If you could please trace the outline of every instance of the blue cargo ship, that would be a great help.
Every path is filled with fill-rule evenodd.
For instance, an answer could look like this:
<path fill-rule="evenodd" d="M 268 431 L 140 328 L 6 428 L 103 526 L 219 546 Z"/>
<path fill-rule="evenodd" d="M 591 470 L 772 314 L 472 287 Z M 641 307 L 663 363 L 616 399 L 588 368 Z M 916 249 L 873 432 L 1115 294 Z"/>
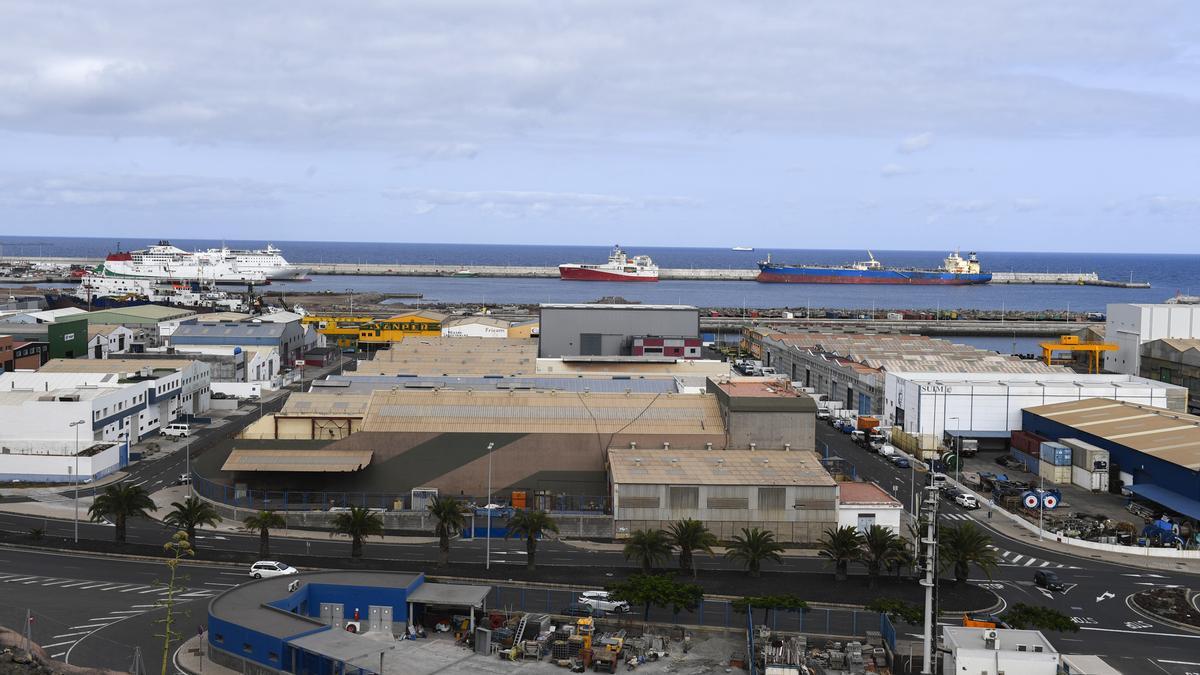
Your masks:
<path fill-rule="evenodd" d="M 967 285 L 988 283 L 992 277 L 991 273 L 982 273 L 976 254 L 972 251 L 965 260 L 955 251 L 945 258 L 941 269 L 886 268 L 868 251 L 869 260 L 840 266 L 795 265 L 774 263 L 768 258 L 758 264 L 760 271 L 757 281 L 772 283 L 855 284 Z"/>

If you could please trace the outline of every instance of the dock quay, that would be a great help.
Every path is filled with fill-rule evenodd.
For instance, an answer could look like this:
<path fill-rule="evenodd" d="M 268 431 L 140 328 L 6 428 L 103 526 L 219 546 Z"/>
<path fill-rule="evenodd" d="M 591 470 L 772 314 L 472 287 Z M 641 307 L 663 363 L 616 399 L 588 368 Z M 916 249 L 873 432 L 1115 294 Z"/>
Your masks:
<path fill-rule="evenodd" d="M 311 275 L 335 275 L 425 277 L 551 278 L 559 278 L 558 267 L 544 266 L 458 265 L 366 263 L 334 263 L 294 261 L 295 266 L 309 268 Z M 1144 282 L 1104 280 L 1096 272 L 992 272 L 991 284 L 1070 285 L 1099 286 L 1122 288 L 1149 288 L 1151 284 Z M 758 269 L 740 268 L 659 268 L 659 280 L 722 281 L 754 281 L 758 275 Z M 47 258 L 3 256 L 0 260 L 0 266 L 34 262 L 42 266 L 55 265 L 65 267 L 98 265 L 102 260 L 82 258 Z M 61 275 L 45 272 L 46 281 L 57 281 Z"/>

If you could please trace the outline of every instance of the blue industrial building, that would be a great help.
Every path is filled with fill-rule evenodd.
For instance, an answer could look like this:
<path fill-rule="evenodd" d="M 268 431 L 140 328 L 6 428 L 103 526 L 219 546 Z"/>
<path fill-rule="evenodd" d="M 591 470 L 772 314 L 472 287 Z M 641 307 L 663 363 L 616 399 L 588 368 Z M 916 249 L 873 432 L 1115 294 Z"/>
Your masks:
<path fill-rule="evenodd" d="M 333 571 L 267 578 L 229 589 L 211 601 L 208 614 L 209 660 L 238 672 L 265 675 L 276 673 L 335 675 L 344 673 L 379 674 L 384 653 L 403 646 L 393 636 L 404 634 L 406 626 L 431 606 L 450 608 L 473 618 L 473 610 L 484 609 L 490 586 L 427 583 L 423 574 L 384 572 L 353 572 Z"/>
<path fill-rule="evenodd" d="M 1164 409 L 1106 399 L 1092 398 L 1029 408 L 1023 411 L 1022 429 L 1053 439 L 1074 438 L 1109 451 L 1110 485 L 1119 485 L 1136 495 L 1189 518 L 1200 519 L 1200 417 Z"/>
<path fill-rule="evenodd" d="M 304 330 L 298 321 L 278 323 L 245 321 L 239 322 L 200 322 L 193 319 L 179 324 L 169 338 L 170 346 L 223 346 L 228 345 L 274 347 L 279 351 L 281 362 L 290 364 L 302 357 L 304 349 Z"/>

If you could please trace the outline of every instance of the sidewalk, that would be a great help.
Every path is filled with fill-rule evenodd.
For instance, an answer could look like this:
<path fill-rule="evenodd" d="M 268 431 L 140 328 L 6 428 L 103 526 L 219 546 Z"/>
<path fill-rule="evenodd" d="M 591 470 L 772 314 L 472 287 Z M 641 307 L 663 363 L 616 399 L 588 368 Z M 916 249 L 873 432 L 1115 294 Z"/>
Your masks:
<path fill-rule="evenodd" d="M 151 498 L 159 509 L 151 515 L 159 521 L 172 510 L 171 502 L 182 502 L 189 494 L 189 486 L 176 486 L 160 490 L 151 494 Z M 330 539 L 329 532 L 321 530 L 291 530 L 285 529 L 272 530 L 271 538 L 284 537 L 295 539 L 309 539 L 326 541 Z M 370 542 L 425 545 L 438 542 L 437 537 L 385 535 L 380 537 L 373 536 L 369 538 Z M 242 523 L 228 519 L 224 519 L 214 527 L 197 528 L 199 533 L 221 533 L 255 534 L 242 529 Z"/>
<path fill-rule="evenodd" d="M 585 540 L 558 539 L 563 543 L 582 550 L 610 552 L 623 552 L 625 543 L 617 542 L 597 542 Z M 806 558 L 818 558 L 818 549 L 798 548 L 786 548 L 780 554 L 785 557 Z M 713 556 L 724 556 L 728 548 L 719 546 L 713 546 Z M 705 556 L 703 552 L 697 552 L 696 556 Z"/>

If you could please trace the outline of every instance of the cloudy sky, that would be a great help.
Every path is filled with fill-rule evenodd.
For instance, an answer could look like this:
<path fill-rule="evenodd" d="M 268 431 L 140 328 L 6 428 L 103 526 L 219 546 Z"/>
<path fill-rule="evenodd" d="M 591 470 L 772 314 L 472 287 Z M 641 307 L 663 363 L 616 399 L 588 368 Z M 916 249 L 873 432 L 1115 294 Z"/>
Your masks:
<path fill-rule="evenodd" d="M 1200 4 L 1185 2 L 1027 1 L 875 3 L 450 0 L 419 2 L 76 2 L 0 0 L 0 232 L 11 234 L 449 242 L 758 246 L 823 248 L 1148 251 L 1200 251 Z"/>

